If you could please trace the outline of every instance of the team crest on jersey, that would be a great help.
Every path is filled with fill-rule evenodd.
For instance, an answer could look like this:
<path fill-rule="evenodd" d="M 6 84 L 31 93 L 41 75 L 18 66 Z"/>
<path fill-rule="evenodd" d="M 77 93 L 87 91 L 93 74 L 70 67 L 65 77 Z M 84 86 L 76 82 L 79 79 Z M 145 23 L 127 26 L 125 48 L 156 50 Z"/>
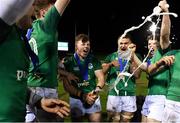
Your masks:
<path fill-rule="evenodd" d="M 92 63 L 89 63 L 88 65 L 88 69 L 92 69 L 93 67 Z"/>

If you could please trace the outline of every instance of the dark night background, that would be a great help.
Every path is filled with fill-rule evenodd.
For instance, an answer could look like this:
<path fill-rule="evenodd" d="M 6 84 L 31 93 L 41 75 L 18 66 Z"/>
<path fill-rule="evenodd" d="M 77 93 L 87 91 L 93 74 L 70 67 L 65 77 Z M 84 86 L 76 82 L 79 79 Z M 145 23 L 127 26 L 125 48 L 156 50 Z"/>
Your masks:
<path fill-rule="evenodd" d="M 89 35 L 91 39 L 91 46 L 93 53 L 107 54 L 113 52 L 117 50 L 117 40 L 118 36 L 122 34 L 127 29 L 133 26 L 137 26 L 143 22 L 142 16 L 146 17 L 152 13 L 154 7 L 158 5 L 159 1 L 160 0 L 104 0 L 71 0 L 71 2 L 65 11 L 59 24 L 59 41 L 65 41 L 69 42 L 69 52 L 74 52 L 74 39 L 76 35 L 80 33 L 84 33 Z M 170 12 L 173 12 L 178 14 L 177 18 L 170 16 L 171 20 L 171 35 L 172 47 L 178 49 L 180 48 L 178 44 L 180 37 L 180 12 L 178 4 L 178 0 L 166 0 L 169 4 L 169 8 Z M 147 52 L 147 47 L 146 37 L 148 34 L 148 28 L 149 24 L 147 22 L 143 27 L 130 33 L 132 36 L 133 42 L 137 43 L 137 52 L 143 55 Z"/>

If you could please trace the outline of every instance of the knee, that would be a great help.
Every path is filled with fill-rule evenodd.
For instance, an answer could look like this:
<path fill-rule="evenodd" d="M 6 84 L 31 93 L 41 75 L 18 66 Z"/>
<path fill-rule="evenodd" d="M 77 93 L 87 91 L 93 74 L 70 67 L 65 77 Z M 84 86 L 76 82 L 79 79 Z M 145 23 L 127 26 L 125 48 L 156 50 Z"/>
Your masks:
<path fill-rule="evenodd" d="M 134 115 L 132 114 L 121 114 L 121 120 L 124 122 L 128 122 L 132 120 L 130 119 L 132 119 Z"/>
<path fill-rule="evenodd" d="M 112 122 L 120 122 L 120 115 L 117 114 L 112 117 Z"/>
<path fill-rule="evenodd" d="M 120 120 L 120 113 L 112 112 L 108 112 L 108 121 L 111 122 L 119 122 Z"/>

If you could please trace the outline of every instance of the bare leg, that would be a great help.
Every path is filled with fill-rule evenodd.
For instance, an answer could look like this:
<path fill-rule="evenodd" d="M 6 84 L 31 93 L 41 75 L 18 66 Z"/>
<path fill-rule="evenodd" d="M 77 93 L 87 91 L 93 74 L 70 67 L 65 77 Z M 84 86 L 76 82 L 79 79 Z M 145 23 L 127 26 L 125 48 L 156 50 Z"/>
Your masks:
<path fill-rule="evenodd" d="M 118 112 L 114 112 L 108 111 L 108 122 L 120 122 L 120 114 L 122 113 Z"/>
<path fill-rule="evenodd" d="M 101 112 L 98 112 L 90 114 L 86 115 L 88 116 L 88 120 L 91 122 L 101 122 Z"/>
<path fill-rule="evenodd" d="M 143 115 L 142 116 L 141 121 L 142 123 L 146 123 L 147 121 L 147 117 Z"/>
<path fill-rule="evenodd" d="M 124 112 L 124 110 L 121 114 L 121 122 L 130 122 L 133 117 L 134 113 L 132 112 Z"/>

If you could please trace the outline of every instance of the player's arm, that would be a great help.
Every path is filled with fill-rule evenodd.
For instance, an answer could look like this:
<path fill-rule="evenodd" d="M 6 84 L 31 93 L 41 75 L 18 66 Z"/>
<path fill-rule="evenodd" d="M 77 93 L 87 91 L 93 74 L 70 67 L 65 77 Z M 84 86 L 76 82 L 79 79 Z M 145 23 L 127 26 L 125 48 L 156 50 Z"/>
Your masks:
<path fill-rule="evenodd" d="M 55 2 L 55 6 L 60 15 L 62 15 L 64 11 L 68 5 L 70 1 L 71 0 L 58 0 Z"/>
<path fill-rule="evenodd" d="M 170 43 L 170 33 L 171 23 L 169 15 L 163 15 L 161 26 L 160 35 L 160 45 L 162 49 L 167 49 L 169 47 Z M 159 2 L 159 6 L 160 6 L 163 12 L 169 12 L 167 5 L 167 4 L 166 0 L 163 0 Z"/>
<path fill-rule="evenodd" d="M 27 95 L 28 104 L 31 106 L 36 106 L 37 108 L 41 108 L 45 111 L 47 112 L 56 114 L 63 118 L 64 118 L 64 117 L 69 115 L 70 111 L 69 107 L 70 107 L 68 103 L 64 101 L 58 99 L 54 99 L 48 98 L 50 99 L 43 98 L 40 96 L 34 93 L 28 89 L 28 97 Z"/>
<path fill-rule="evenodd" d="M 105 82 L 105 77 L 102 69 L 98 70 L 96 70 L 95 73 L 96 76 L 98 81 L 97 84 L 97 88 L 98 86 L 101 90 L 104 86 Z"/>
<path fill-rule="evenodd" d="M 152 74 L 157 72 L 161 70 L 166 66 L 169 66 L 173 64 L 175 59 L 176 58 L 172 55 L 170 56 L 165 56 L 160 59 L 160 60 L 155 63 L 150 65 L 148 68 L 148 70 L 147 70 L 149 74 Z"/>

